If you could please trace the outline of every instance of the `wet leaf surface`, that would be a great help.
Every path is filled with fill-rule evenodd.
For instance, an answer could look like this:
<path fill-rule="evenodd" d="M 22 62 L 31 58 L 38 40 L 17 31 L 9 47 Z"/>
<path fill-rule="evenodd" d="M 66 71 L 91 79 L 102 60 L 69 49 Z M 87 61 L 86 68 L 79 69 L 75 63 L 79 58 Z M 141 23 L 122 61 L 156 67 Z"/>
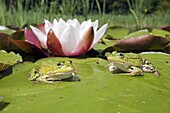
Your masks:
<path fill-rule="evenodd" d="M 144 29 L 133 32 L 127 35 L 124 39 L 119 40 L 114 44 L 113 42 L 113 45 L 108 47 L 104 50 L 104 52 L 116 50 L 114 51 L 120 51 L 135 52 L 148 51 L 150 50 L 161 51 L 169 44 L 170 40 L 170 32 L 163 30 L 157 29 L 153 29 L 149 28 L 151 29 Z"/>
<path fill-rule="evenodd" d="M 67 112 L 72 113 L 79 112 L 84 113 L 91 112 L 96 113 L 100 112 L 115 113 L 132 113 L 136 112 L 141 113 L 166 113 L 170 112 L 169 108 L 170 102 L 170 81 L 169 83 L 170 78 L 169 73 L 170 59 L 170 55 L 154 54 L 142 54 L 142 57 L 146 58 L 151 61 L 156 68 L 157 68 L 161 75 L 160 77 L 156 77 L 150 73 L 144 73 L 144 76 L 135 77 L 131 77 L 119 74 L 110 74 L 105 67 L 108 63 L 108 61 L 98 58 L 87 58 L 83 59 L 79 58 L 50 58 L 42 59 L 34 63 L 30 62 L 26 62 L 16 65 L 12 69 L 12 74 L 0 80 L 0 96 L 4 96 L 3 101 L 11 103 L 1 111 L 3 112 L 12 113 L 18 112 L 22 112 L 26 113 L 31 111 L 45 113 L 47 112 L 54 113 L 58 112 L 63 113 Z M 47 60 L 58 61 L 67 60 L 71 59 L 76 68 L 77 75 L 81 77 L 81 82 L 58 82 L 54 84 L 34 84 L 27 80 L 27 75 L 33 67 L 40 65 L 42 61 Z"/>
<path fill-rule="evenodd" d="M 83 113 L 91 112 L 96 113 L 102 112 L 111 113 L 135 113 L 133 112 L 142 113 L 170 113 L 169 105 L 170 107 L 170 78 L 169 74 L 170 60 L 170 56 L 165 54 L 157 54 L 153 53 L 145 54 L 141 54 L 142 57 L 147 59 L 152 62 L 155 67 L 160 73 L 160 77 L 156 77 L 153 73 L 144 73 L 144 76 L 132 77 L 120 74 L 112 74 L 106 69 L 106 65 L 110 62 L 100 58 L 94 58 L 101 52 L 106 48 L 114 45 L 118 41 L 105 39 L 104 37 L 103 42 L 98 43 L 94 48 L 94 50 L 90 51 L 83 56 L 71 58 L 62 57 L 51 58 L 47 58 L 39 60 L 35 63 L 29 62 L 20 63 L 14 66 L 5 72 L 0 73 L 0 108 L 1 112 L 8 113 L 15 113 L 22 112 L 26 113 L 31 111 L 45 113 L 49 112 L 54 113 L 58 112 L 63 113 L 69 112 L 70 113 L 80 112 Z M 28 73 L 32 70 L 31 69 L 40 65 L 42 61 L 47 60 L 52 60 L 53 62 L 57 61 L 68 60 L 71 59 L 76 68 L 76 74 L 81 77 L 81 82 L 68 82 L 64 81 L 53 84 L 35 84 L 27 80 Z M 122 38 L 121 32 L 117 34 L 112 33 L 114 37 Z M 37 53 L 36 56 L 43 53 L 36 52 L 36 48 L 32 48 L 32 53 Z M 4 37 L 0 41 L 9 35 L 0 33 L 0 37 Z M 22 42 L 15 41 L 16 45 Z M 142 31 L 140 35 L 144 33 L 149 31 Z M 26 47 L 30 46 L 28 43 Z M 169 52 L 169 49 L 165 50 Z"/>
<path fill-rule="evenodd" d="M 19 62 L 22 62 L 22 57 L 18 54 L 16 54 L 13 52 L 8 53 L 3 51 L 0 51 L 0 72 L 5 70 L 6 69 Z"/>
<path fill-rule="evenodd" d="M 129 34 L 129 32 L 128 28 L 123 27 L 119 26 L 111 26 L 107 28 L 106 34 L 112 37 L 112 38 L 121 39 L 125 37 L 125 36 Z"/>
<path fill-rule="evenodd" d="M 164 38 L 163 38 L 159 36 L 147 35 L 143 35 L 141 36 L 140 36 L 132 38 L 127 38 L 123 40 L 118 41 L 113 47 L 115 50 L 120 51 L 140 51 L 155 50 L 162 50 L 167 44 L 168 46 L 169 41 Z"/>

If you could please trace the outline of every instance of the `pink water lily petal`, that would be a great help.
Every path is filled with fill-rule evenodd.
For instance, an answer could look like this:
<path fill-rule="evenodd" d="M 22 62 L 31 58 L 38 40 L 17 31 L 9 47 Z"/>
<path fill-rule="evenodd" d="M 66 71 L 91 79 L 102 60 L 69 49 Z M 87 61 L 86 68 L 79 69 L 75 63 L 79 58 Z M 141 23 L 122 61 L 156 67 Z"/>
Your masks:
<path fill-rule="evenodd" d="M 53 26 L 51 22 L 47 20 L 43 20 L 45 21 L 45 25 L 44 26 L 46 34 L 48 34 L 49 30 L 53 28 Z"/>
<path fill-rule="evenodd" d="M 83 37 L 89 29 L 91 26 L 92 28 L 92 23 L 87 23 L 89 22 L 85 21 L 81 24 L 80 33 L 80 39 L 78 40 L 82 40 Z M 93 30 L 95 33 L 94 29 Z"/>
<path fill-rule="evenodd" d="M 68 23 L 70 24 L 74 22 L 73 21 L 72 19 L 68 19 L 67 22 Z"/>
<path fill-rule="evenodd" d="M 67 26 L 65 22 L 64 23 L 62 19 L 61 21 L 63 22 L 61 23 L 60 23 L 56 20 L 54 20 L 53 23 L 53 31 L 58 38 L 60 39 L 61 37 L 61 35 L 66 28 Z"/>
<path fill-rule="evenodd" d="M 41 48 L 40 42 L 39 41 L 37 37 L 31 30 L 26 28 L 24 32 L 24 34 L 27 40 L 32 43 L 39 48 Z"/>
<path fill-rule="evenodd" d="M 78 42 L 81 38 L 81 36 L 82 38 L 80 29 L 81 27 L 79 21 L 76 19 L 72 19 L 74 20 L 70 19 L 66 22 L 68 23 L 72 26 L 74 27 L 74 31 L 76 36 L 75 37 L 76 42 Z"/>
<path fill-rule="evenodd" d="M 29 42 L 22 40 L 15 40 L 11 38 L 10 37 L 9 41 L 16 45 L 16 46 L 24 52 L 26 53 L 30 53 L 36 55 L 38 57 L 50 57 L 50 56 L 47 52 L 42 49 L 37 47 L 37 46 L 34 45 Z"/>
<path fill-rule="evenodd" d="M 90 19 L 88 21 L 84 21 L 81 25 L 81 30 L 88 28 L 91 26 L 92 26 L 93 23 L 92 23 Z"/>
<path fill-rule="evenodd" d="M 90 48 L 94 48 L 92 47 L 101 39 L 105 32 L 107 28 L 108 24 L 103 25 L 96 33 L 95 36 L 93 43 Z"/>
<path fill-rule="evenodd" d="M 81 30 L 85 30 L 83 29 L 88 28 L 90 27 L 89 23 L 86 22 L 88 21 L 83 21 L 85 22 L 82 22 L 81 26 Z M 91 23 L 91 25 L 92 25 L 92 24 Z"/>
<path fill-rule="evenodd" d="M 90 27 L 86 32 L 84 35 L 82 40 L 80 40 L 76 47 L 76 50 L 74 51 L 74 55 L 78 55 L 86 53 L 89 49 L 94 39 L 94 32 L 93 27 Z"/>
<path fill-rule="evenodd" d="M 48 34 L 47 38 L 48 36 L 47 43 L 48 48 L 54 56 L 65 56 L 65 55 L 62 48 L 61 44 L 53 31 L 54 30 L 50 30 L 48 33 Z"/>
<path fill-rule="evenodd" d="M 76 19 L 72 19 L 74 20 L 70 19 L 66 22 L 68 23 L 74 27 L 78 30 L 80 29 L 80 24 L 78 20 Z"/>
<path fill-rule="evenodd" d="M 93 23 L 93 27 L 94 31 L 97 31 L 98 25 L 98 20 L 97 20 Z"/>
<path fill-rule="evenodd" d="M 86 21 L 88 22 L 86 23 L 92 23 L 91 19 L 90 19 Z"/>
<path fill-rule="evenodd" d="M 32 30 L 39 40 L 43 45 L 41 45 L 46 47 L 47 36 L 40 30 L 38 28 L 31 26 L 30 26 Z"/>
<path fill-rule="evenodd" d="M 45 49 L 49 49 L 50 54 L 52 54 L 55 56 L 75 56 L 83 54 L 90 50 L 97 42 L 101 39 L 105 32 L 107 27 L 107 24 L 103 25 L 97 32 L 98 26 L 98 20 L 94 21 L 93 23 L 91 19 L 90 19 L 80 24 L 78 20 L 76 19 L 70 19 L 66 21 L 64 21 L 61 17 L 58 21 L 55 19 L 51 22 L 47 20 L 45 20 L 45 22 L 35 27 L 31 26 L 30 26 L 32 30 L 32 34 L 30 29 L 30 31 L 25 31 L 27 37 L 28 37 L 28 41 L 32 42 L 35 45 L 40 48 L 43 47 L 45 47 Z M 29 37 L 30 35 L 32 38 Z"/>
<path fill-rule="evenodd" d="M 59 20 L 59 23 L 64 24 L 66 23 L 61 17 Z"/>
<path fill-rule="evenodd" d="M 77 41 L 75 37 L 76 37 L 76 35 L 75 28 L 73 26 L 69 25 L 68 26 L 63 32 L 59 40 L 60 40 L 60 42 L 62 46 L 63 50 L 66 55 L 70 55 L 68 54 L 70 53 L 75 49 Z"/>
<path fill-rule="evenodd" d="M 45 34 L 46 34 L 44 26 L 45 26 L 45 23 L 43 23 L 36 26 L 36 28 L 37 28 Z"/>

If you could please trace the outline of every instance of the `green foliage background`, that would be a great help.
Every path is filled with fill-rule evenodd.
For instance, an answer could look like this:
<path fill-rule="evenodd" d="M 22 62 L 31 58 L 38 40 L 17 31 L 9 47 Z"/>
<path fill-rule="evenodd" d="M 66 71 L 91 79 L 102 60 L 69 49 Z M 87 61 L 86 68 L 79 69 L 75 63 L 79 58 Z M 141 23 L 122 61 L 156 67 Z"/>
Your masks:
<path fill-rule="evenodd" d="M 132 28 L 136 25 L 134 18 L 129 10 L 129 7 L 127 3 L 127 0 L 35 0 L 1 0 L 0 3 L 1 4 L 0 11 L 0 25 L 9 25 L 14 24 L 12 25 L 22 26 L 27 23 L 28 24 L 36 23 L 37 24 L 41 23 L 45 19 L 53 20 L 53 18 L 62 18 L 66 19 L 71 18 L 78 18 L 81 22 L 90 18 L 93 20 L 99 19 L 100 23 L 102 24 L 108 22 L 109 24 L 122 26 L 126 26 L 130 28 Z M 170 8 L 170 4 L 169 0 L 130 0 L 130 1 L 132 8 L 135 12 L 141 24 L 140 27 L 150 27 L 154 26 L 155 27 L 159 26 L 168 25 L 169 23 L 170 15 L 169 17 Z"/>

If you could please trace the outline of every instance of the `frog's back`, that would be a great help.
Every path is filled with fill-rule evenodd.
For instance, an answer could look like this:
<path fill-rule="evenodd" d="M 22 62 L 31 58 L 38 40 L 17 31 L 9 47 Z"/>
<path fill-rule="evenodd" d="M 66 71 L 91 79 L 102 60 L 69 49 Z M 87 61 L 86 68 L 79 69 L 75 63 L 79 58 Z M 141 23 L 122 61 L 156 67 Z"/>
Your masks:
<path fill-rule="evenodd" d="M 134 66 L 141 66 L 143 63 L 143 61 L 140 55 L 139 54 L 131 53 L 127 53 L 124 58 L 125 61 Z"/>

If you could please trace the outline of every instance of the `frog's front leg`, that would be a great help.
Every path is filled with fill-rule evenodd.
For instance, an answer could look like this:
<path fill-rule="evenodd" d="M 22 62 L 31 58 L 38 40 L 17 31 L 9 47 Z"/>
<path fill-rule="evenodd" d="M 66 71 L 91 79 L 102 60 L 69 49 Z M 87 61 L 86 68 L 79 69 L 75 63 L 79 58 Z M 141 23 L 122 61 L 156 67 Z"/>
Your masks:
<path fill-rule="evenodd" d="M 121 71 L 121 70 L 117 68 L 118 67 L 113 64 L 115 63 L 110 63 L 106 66 L 108 70 L 114 74 L 122 72 Z"/>
<path fill-rule="evenodd" d="M 71 73 L 71 76 L 70 77 L 65 79 L 65 80 L 70 81 L 80 81 L 81 80 L 79 76 L 75 75 L 75 72 Z"/>

